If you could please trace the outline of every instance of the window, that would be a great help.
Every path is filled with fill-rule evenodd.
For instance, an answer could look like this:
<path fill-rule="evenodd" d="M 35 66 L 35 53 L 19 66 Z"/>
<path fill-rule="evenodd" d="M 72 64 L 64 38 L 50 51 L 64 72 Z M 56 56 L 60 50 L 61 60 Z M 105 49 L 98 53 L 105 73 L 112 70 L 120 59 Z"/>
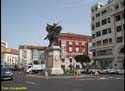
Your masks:
<path fill-rule="evenodd" d="M 107 18 L 108 23 L 112 22 L 110 21 L 110 17 Z"/>
<path fill-rule="evenodd" d="M 124 15 L 125 16 L 123 11 L 122 16 L 123 20 L 124 19 Z"/>
<path fill-rule="evenodd" d="M 108 28 L 108 33 L 111 33 L 111 28 Z"/>
<path fill-rule="evenodd" d="M 97 51 L 97 56 L 99 56 L 103 55 L 103 51 L 101 50 L 99 51 Z"/>
<path fill-rule="evenodd" d="M 96 29 L 95 28 L 94 24 L 93 26 L 92 24 L 92 30 Z"/>
<path fill-rule="evenodd" d="M 103 19 L 102 21 L 102 25 L 105 25 L 107 23 L 107 19 Z"/>
<path fill-rule="evenodd" d="M 118 4 L 114 6 L 116 10 L 119 9 L 119 5 Z"/>
<path fill-rule="evenodd" d="M 65 58 L 62 58 L 62 62 L 65 62 Z"/>
<path fill-rule="evenodd" d="M 96 37 L 97 37 L 101 36 L 101 32 L 99 31 L 97 32 L 96 33 Z"/>
<path fill-rule="evenodd" d="M 109 38 L 109 43 L 112 43 L 112 38 Z"/>
<path fill-rule="evenodd" d="M 121 4 L 121 7 L 124 7 L 125 3 L 123 0 L 120 4 Z"/>
<path fill-rule="evenodd" d="M 125 24 L 123 24 L 123 30 L 125 30 Z"/>
<path fill-rule="evenodd" d="M 97 13 L 96 16 L 97 19 L 100 15 L 100 13 Z"/>
<path fill-rule="evenodd" d="M 92 9 L 92 12 L 94 12 L 94 9 Z"/>
<path fill-rule="evenodd" d="M 121 16 L 119 15 L 116 16 L 116 21 L 117 21 L 121 20 Z"/>
<path fill-rule="evenodd" d="M 79 49 L 80 48 L 76 47 L 76 52 L 79 52 Z"/>
<path fill-rule="evenodd" d="M 123 54 L 125 49 L 125 47 L 124 47 L 120 49 L 119 53 Z"/>
<path fill-rule="evenodd" d="M 106 54 L 106 50 L 102 50 L 102 55 L 105 55 Z"/>
<path fill-rule="evenodd" d="M 112 49 L 105 49 L 107 50 L 103 50 L 97 51 L 97 56 L 110 55 L 112 54 Z"/>
<path fill-rule="evenodd" d="M 101 8 L 103 5 L 100 5 Z"/>
<path fill-rule="evenodd" d="M 109 7 L 108 9 L 108 13 L 111 13 L 112 11 L 112 7 Z"/>
<path fill-rule="evenodd" d="M 121 27 L 122 26 L 117 26 L 116 28 L 118 33 L 119 32 L 122 30 Z"/>
<path fill-rule="evenodd" d="M 100 56 L 100 51 L 97 51 L 97 56 Z"/>
<path fill-rule="evenodd" d="M 69 45 L 72 45 L 72 43 L 73 42 L 69 41 Z"/>
<path fill-rule="evenodd" d="M 108 39 L 104 39 L 103 42 L 103 44 L 108 44 Z"/>
<path fill-rule="evenodd" d="M 101 45 L 101 41 L 97 41 L 97 46 Z"/>
<path fill-rule="evenodd" d="M 34 64 L 39 64 L 38 61 L 34 61 Z"/>
<path fill-rule="evenodd" d="M 69 52 L 72 52 L 72 47 L 69 47 Z"/>
<path fill-rule="evenodd" d="M 93 22 L 95 19 L 93 16 L 92 18 Z"/>
<path fill-rule="evenodd" d="M 99 8 L 96 6 L 95 9 L 96 10 Z"/>
<path fill-rule="evenodd" d="M 92 34 L 92 38 L 95 38 L 95 34 Z"/>
<path fill-rule="evenodd" d="M 105 51 L 105 55 L 111 55 L 112 53 L 112 49 L 108 49 Z"/>
<path fill-rule="evenodd" d="M 95 46 L 95 43 L 93 43 L 93 46 Z"/>
<path fill-rule="evenodd" d="M 117 37 L 117 43 L 123 42 L 122 41 L 122 37 Z"/>
<path fill-rule="evenodd" d="M 94 56 L 96 56 L 96 52 L 94 50 L 93 55 Z"/>
<path fill-rule="evenodd" d="M 106 10 L 103 10 L 102 13 L 102 15 L 106 14 Z"/>
<path fill-rule="evenodd" d="M 70 63 L 72 63 L 72 59 L 70 57 Z"/>
<path fill-rule="evenodd" d="M 96 27 L 99 27 L 100 26 L 100 22 L 97 22 L 96 25 Z"/>
<path fill-rule="evenodd" d="M 102 30 L 102 35 L 108 34 L 107 33 L 107 29 L 103 29 L 105 30 Z"/>
<path fill-rule="evenodd" d="M 7 61 L 9 61 L 10 57 L 9 59 L 9 55 L 7 58 Z"/>

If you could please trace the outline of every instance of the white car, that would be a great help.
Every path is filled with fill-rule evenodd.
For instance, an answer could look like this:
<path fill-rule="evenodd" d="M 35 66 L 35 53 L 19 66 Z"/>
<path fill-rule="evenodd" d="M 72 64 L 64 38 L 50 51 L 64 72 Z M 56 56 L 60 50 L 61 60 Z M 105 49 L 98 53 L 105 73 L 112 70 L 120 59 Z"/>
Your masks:
<path fill-rule="evenodd" d="M 87 69 L 80 69 L 80 74 L 87 73 Z"/>
<path fill-rule="evenodd" d="M 115 74 L 117 72 L 115 71 L 117 70 L 113 69 L 106 67 L 107 68 L 103 68 L 100 72 L 100 73 L 105 74 Z"/>
<path fill-rule="evenodd" d="M 117 74 L 124 74 L 124 69 L 118 69 L 117 72 Z"/>

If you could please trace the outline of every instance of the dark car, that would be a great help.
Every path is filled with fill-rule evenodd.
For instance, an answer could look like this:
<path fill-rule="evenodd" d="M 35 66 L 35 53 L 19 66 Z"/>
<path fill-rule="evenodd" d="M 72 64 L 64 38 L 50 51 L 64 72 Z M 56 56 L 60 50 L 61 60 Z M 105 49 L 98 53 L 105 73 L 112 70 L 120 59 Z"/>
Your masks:
<path fill-rule="evenodd" d="M 1 80 L 10 80 L 8 79 L 13 80 L 13 72 L 8 68 L 1 68 Z"/>
<path fill-rule="evenodd" d="M 87 69 L 78 69 L 79 74 L 82 74 L 87 73 Z"/>

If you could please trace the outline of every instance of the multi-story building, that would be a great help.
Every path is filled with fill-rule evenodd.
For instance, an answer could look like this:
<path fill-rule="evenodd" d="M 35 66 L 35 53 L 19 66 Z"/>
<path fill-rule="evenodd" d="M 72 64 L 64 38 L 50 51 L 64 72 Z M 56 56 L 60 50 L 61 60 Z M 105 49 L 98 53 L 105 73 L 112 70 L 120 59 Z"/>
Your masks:
<path fill-rule="evenodd" d="M 107 4 L 97 3 L 91 7 L 91 18 L 92 36 L 92 46 L 91 50 L 93 51 L 93 58 L 97 66 L 100 68 L 108 66 L 112 68 L 123 68 L 124 66 L 124 30 L 125 32 L 124 23 L 124 4 L 125 6 L 124 0 L 109 0 Z"/>
<path fill-rule="evenodd" d="M 5 48 L 2 50 L 3 55 L 4 53 L 3 59 L 4 57 L 4 61 L 3 62 L 4 66 L 10 67 L 14 67 L 17 63 L 18 65 L 18 50 L 15 49 Z"/>
<path fill-rule="evenodd" d="M 2 40 L 1 41 L 1 48 L 8 48 L 8 43 L 6 41 Z"/>
<path fill-rule="evenodd" d="M 34 63 L 41 62 L 43 58 L 41 57 L 44 57 L 44 51 L 45 51 L 47 47 L 40 46 L 26 45 L 20 45 L 19 48 L 19 56 L 20 64 L 25 65 Z"/>
<path fill-rule="evenodd" d="M 8 47 L 8 43 L 6 41 L 2 40 L 1 41 L 1 65 L 4 65 L 4 55 L 3 50 Z"/>
<path fill-rule="evenodd" d="M 77 34 L 69 33 L 60 33 L 58 36 L 58 46 L 60 46 L 61 50 L 62 67 L 62 68 L 66 68 L 72 65 L 75 67 L 80 67 L 81 69 L 81 64 L 76 62 L 74 58 L 76 55 L 82 55 L 83 53 L 91 57 L 92 60 L 92 52 L 88 50 L 90 49 L 88 49 L 91 45 L 91 36 Z"/>

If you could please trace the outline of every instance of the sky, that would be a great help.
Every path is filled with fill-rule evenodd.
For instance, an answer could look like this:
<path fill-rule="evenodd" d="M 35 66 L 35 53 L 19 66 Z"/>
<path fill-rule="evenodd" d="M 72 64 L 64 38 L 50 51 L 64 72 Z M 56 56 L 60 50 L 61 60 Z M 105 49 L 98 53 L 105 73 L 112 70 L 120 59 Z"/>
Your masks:
<path fill-rule="evenodd" d="M 51 26 L 54 22 L 57 23 L 62 26 L 61 34 L 62 33 L 68 33 L 66 32 L 81 34 L 86 35 L 90 35 L 91 37 L 91 9 L 90 11 L 91 6 L 98 2 L 100 2 L 106 4 L 108 0 L 1 0 L 1 39 L 8 42 L 8 47 L 11 48 L 15 49 L 18 48 L 19 45 L 29 45 L 48 46 L 48 40 L 44 40 L 47 34 L 46 28 L 47 24 L 51 24 Z"/>

